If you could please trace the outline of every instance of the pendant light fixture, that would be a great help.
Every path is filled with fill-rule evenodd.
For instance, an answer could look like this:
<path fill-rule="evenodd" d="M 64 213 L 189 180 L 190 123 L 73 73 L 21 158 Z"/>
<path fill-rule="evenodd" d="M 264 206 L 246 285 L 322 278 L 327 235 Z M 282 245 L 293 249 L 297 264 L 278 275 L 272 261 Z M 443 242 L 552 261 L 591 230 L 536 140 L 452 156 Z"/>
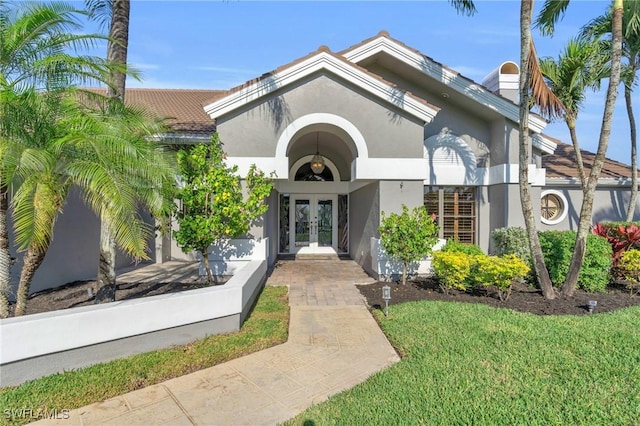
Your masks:
<path fill-rule="evenodd" d="M 316 147 L 316 153 L 312 158 L 310 166 L 314 174 L 319 174 L 323 172 L 325 168 L 325 162 L 323 157 L 319 153 L 319 132 L 317 132 Z"/>

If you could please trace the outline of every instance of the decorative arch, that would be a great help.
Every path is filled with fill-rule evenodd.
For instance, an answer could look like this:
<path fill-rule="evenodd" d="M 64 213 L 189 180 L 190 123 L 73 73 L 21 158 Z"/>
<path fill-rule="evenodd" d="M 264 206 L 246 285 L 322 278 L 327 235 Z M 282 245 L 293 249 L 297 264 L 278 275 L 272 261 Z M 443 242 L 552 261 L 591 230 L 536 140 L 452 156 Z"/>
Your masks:
<path fill-rule="evenodd" d="M 477 162 L 475 154 L 464 140 L 458 136 L 451 133 L 447 127 L 444 127 L 439 134 L 431 136 L 424 141 L 423 154 L 424 158 L 429 159 L 430 179 L 430 184 L 437 184 L 437 174 L 438 170 L 445 172 L 447 180 L 451 183 L 466 184 L 476 184 L 476 178 Z"/>
<path fill-rule="evenodd" d="M 368 158 L 368 149 L 364 138 L 356 126 L 347 120 L 337 115 L 326 113 L 313 113 L 298 118 L 288 125 L 280 136 L 277 143 L 276 150 L 276 159 L 286 160 L 287 156 L 287 151 L 295 136 L 303 129 L 311 125 L 320 124 L 327 124 L 335 126 L 343 130 L 349 135 L 356 147 L 357 157 L 362 158 Z"/>
<path fill-rule="evenodd" d="M 306 163 L 309 163 L 313 157 L 313 155 L 308 155 L 301 158 L 295 162 L 292 166 L 289 171 L 289 180 L 293 181 L 296 173 L 300 167 Z M 333 175 L 334 181 L 340 181 L 341 179 L 340 174 L 338 169 L 332 161 L 324 156 L 325 166 L 329 168 Z"/>

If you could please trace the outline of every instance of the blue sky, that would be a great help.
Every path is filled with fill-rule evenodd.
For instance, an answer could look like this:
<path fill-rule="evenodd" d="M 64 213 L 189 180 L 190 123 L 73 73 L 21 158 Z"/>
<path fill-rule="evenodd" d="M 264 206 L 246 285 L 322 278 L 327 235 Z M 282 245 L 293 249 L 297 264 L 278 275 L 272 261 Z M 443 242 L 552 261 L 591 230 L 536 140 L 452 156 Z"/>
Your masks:
<path fill-rule="evenodd" d="M 384 28 L 395 38 L 468 77 L 480 82 L 483 77 L 505 60 L 519 61 L 519 1 L 476 1 L 478 12 L 473 18 L 457 14 L 447 1 L 379 2 L 351 1 L 347 2 L 195 1 L 133 1 L 131 6 L 129 62 L 143 72 L 144 81 L 129 81 L 128 87 L 227 89 L 251 79 L 326 45 L 333 51 L 339 51 L 374 35 Z M 534 31 L 539 56 L 557 56 L 568 39 L 579 31 L 582 25 L 605 10 L 609 2 L 572 0 L 564 19 L 558 24 L 554 38 L 547 38 Z M 604 102 L 604 91 L 589 95 L 577 124 L 578 137 L 584 149 L 596 151 Z M 629 163 L 629 148 L 628 123 L 623 97 L 619 96 L 608 157 Z M 570 144 L 570 139 L 564 122 L 550 124 L 544 132 Z M 635 95 L 637 108 L 640 112 L 640 96 Z M 543 4 L 540 0 L 535 3 L 538 8 Z"/>

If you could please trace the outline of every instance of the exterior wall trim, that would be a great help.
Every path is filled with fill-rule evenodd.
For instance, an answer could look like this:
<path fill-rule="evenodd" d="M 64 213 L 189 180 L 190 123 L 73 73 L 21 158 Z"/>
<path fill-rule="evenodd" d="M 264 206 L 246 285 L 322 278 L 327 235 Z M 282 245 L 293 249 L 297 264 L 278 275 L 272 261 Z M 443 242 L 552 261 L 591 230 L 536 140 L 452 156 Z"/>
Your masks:
<path fill-rule="evenodd" d="M 316 124 L 328 124 L 333 125 L 345 131 L 351 138 L 357 149 L 357 156 L 367 158 L 368 156 L 368 148 L 364 137 L 357 127 L 343 117 L 334 114 L 326 113 L 311 113 L 298 118 L 289 124 L 282 133 L 279 138 L 277 143 L 275 155 L 276 159 L 286 159 L 289 146 L 298 132 L 306 127 Z"/>
<path fill-rule="evenodd" d="M 466 176 L 466 173 L 462 172 L 459 166 L 455 165 L 438 165 L 438 174 L 434 181 L 429 180 L 430 172 L 430 168 L 427 163 L 427 177 L 424 181 L 424 185 L 452 185 L 459 186 L 463 185 L 476 186 L 488 186 L 502 184 L 519 184 L 519 166 L 515 164 L 506 164 L 498 165 L 487 168 L 476 168 L 470 176 Z M 533 186 L 546 186 L 546 169 L 542 168 L 537 168 L 534 164 L 529 164 L 529 183 Z"/>
<path fill-rule="evenodd" d="M 289 174 L 289 181 L 295 181 L 295 175 L 298 169 L 306 163 L 310 163 L 314 156 L 314 155 L 306 155 L 295 162 L 290 169 Z M 332 161 L 328 158 L 323 156 L 325 162 L 325 166 L 330 169 L 334 177 L 334 181 L 341 181 L 341 177 L 338 169 Z"/>

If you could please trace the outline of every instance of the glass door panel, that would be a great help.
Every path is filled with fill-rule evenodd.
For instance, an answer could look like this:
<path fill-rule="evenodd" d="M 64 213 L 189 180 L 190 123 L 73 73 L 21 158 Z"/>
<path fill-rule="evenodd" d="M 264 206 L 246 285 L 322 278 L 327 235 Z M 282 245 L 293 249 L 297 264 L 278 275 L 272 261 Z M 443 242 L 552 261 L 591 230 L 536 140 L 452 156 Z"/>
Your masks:
<path fill-rule="evenodd" d="M 308 247 L 311 242 L 310 216 L 311 208 L 311 203 L 309 199 L 296 199 L 295 202 L 294 221 L 295 225 L 294 242 L 294 248 Z"/>
<path fill-rule="evenodd" d="M 289 234 L 290 238 L 289 253 L 334 253 L 338 251 L 338 228 L 337 195 L 305 194 L 290 194 L 289 201 L 289 216 L 291 225 Z M 282 229 L 284 220 L 279 223 Z"/>
<path fill-rule="evenodd" d="M 317 223 L 317 242 L 319 247 L 332 247 L 333 245 L 333 201 L 332 199 L 318 199 L 316 203 Z"/>

